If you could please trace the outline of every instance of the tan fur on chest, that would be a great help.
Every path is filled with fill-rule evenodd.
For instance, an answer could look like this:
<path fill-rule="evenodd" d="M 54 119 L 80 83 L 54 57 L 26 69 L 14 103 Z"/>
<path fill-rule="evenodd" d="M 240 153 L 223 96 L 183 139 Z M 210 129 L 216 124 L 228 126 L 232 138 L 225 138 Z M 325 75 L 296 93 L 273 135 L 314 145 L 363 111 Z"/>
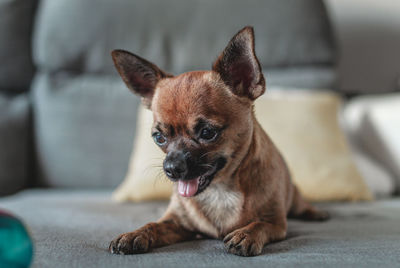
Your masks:
<path fill-rule="evenodd" d="M 220 184 L 210 185 L 206 191 L 195 198 L 196 208 L 192 213 L 197 215 L 201 220 L 198 223 L 198 228 L 202 231 L 208 234 L 212 234 L 213 236 L 218 237 L 225 233 L 237 223 L 242 210 L 243 200 L 243 195 L 239 192 L 229 188 L 224 184 Z"/>

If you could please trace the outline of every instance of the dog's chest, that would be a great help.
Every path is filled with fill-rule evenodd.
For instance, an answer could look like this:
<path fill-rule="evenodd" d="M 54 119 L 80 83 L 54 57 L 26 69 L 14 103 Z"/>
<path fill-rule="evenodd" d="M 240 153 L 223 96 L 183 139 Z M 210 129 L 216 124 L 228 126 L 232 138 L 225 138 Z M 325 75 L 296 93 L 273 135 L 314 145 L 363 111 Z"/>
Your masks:
<path fill-rule="evenodd" d="M 233 190 L 222 184 L 215 185 L 210 185 L 206 191 L 198 196 L 196 199 L 199 209 L 206 219 L 210 224 L 203 224 L 203 228 L 209 229 L 218 237 L 222 233 L 226 232 L 226 230 L 230 228 L 238 222 L 240 214 L 242 210 L 243 201 L 243 197 L 242 193 Z"/>

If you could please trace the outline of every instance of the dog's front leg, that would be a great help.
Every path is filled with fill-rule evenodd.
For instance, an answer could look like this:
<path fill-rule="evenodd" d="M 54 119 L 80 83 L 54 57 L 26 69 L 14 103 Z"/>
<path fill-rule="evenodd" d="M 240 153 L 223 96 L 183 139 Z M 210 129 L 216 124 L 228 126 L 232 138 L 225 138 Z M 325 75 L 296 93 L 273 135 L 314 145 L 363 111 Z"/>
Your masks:
<path fill-rule="evenodd" d="M 148 252 L 152 248 L 161 247 L 183 241 L 194 239 L 196 234 L 187 230 L 183 227 L 172 217 L 164 217 L 161 221 L 154 223 L 149 223 L 137 230 L 132 232 L 122 234 L 111 242 L 109 248 L 110 252 L 116 254 L 135 254 Z"/>
<path fill-rule="evenodd" d="M 261 221 L 251 223 L 244 227 L 236 230 L 232 232 L 225 236 L 224 241 L 226 249 L 231 253 L 236 255 L 245 256 L 253 256 L 261 254 L 263 247 L 268 243 L 275 241 L 284 239 L 286 237 L 286 233 L 287 227 L 286 220 L 283 220 L 278 223 L 263 222 Z"/>

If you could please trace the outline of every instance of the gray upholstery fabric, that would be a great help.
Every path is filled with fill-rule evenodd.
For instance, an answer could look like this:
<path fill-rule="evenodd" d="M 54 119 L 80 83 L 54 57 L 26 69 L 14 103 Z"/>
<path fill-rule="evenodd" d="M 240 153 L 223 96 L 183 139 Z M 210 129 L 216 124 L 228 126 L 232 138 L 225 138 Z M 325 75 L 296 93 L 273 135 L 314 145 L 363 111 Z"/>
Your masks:
<path fill-rule="evenodd" d="M 11 97 L 0 94 L 0 196 L 13 193 L 27 186 L 27 179 L 29 164 L 29 137 L 30 133 L 29 124 L 29 106 L 28 97 L 26 94 L 22 94 L 16 97 Z"/>
<path fill-rule="evenodd" d="M 129 157 L 132 149 L 136 119 L 136 110 L 139 101 L 125 86 L 121 80 L 117 77 L 90 75 L 74 75 L 70 73 L 60 73 L 56 75 L 38 75 L 35 79 L 33 87 L 34 125 L 36 146 L 37 170 L 40 185 L 63 187 L 90 187 L 94 188 L 115 187 L 123 180 L 128 166 Z"/>
<path fill-rule="evenodd" d="M 313 66 L 303 67 L 273 68 L 265 68 L 263 71 L 266 81 L 267 91 L 269 86 L 277 86 L 301 88 L 310 89 L 331 89 L 336 83 L 337 78 L 336 73 L 332 67 L 326 66 L 325 67 L 319 66 L 317 67 Z"/>
<path fill-rule="evenodd" d="M 29 84 L 33 75 L 34 68 L 33 68 L 31 56 L 31 37 L 33 16 L 36 0 L 0 0 L 0 57 L 1 61 L 0 68 L 0 91 L 4 90 L 18 92 L 29 90 Z"/>
<path fill-rule="evenodd" d="M 152 0 L 143 1 L 137 0 L 57 0 L 42 0 L 36 26 L 34 57 L 37 64 L 43 69 L 54 71 L 61 69 L 78 71 L 114 73 L 109 54 L 112 49 L 119 48 L 126 49 L 154 62 L 168 71 L 176 73 L 197 69 L 209 69 L 212 62 L 222 50 L 233 35 L 244 26 L 252 24 L 255 28 L 257 53 L 263 67 L 314 64 L 331 64 L 334 60 L 331 33 L 323 3 L 318 0 L 252 0 L 248 1 L 234 0 L 205 0 L 174 0 L 170 1 Z"/>
<path fill-rule="evenodd" d="M 367 203 L 351 203 L 325 204 L 324 206 L 332 215 L 332 219 L 324 223 L 309 223 L 297 221 L 289 221 L 288 239 L 280 242 L 268 245 L 261 256 L 247 258 L 226 254 L 222 241 L 212 240 L 202 240 L 182 243 L 154 250 L 150 253 L 130 256 L 113 255 L 107 252 L 108 243 L 119 234 L 139 227 L 148 222 L 156 220 L 165 210 L 167 204 L 158 202 L 137 204 L 117 204 L 110 202 L 110 192 L 44 190 L 29 190 L 8 198 L 0 198 L 0 207 L 13 212 L 25 222 L 35 241 L 35 254 L 33 267 L 182 267 L 376 267 L 398 267 L 400 260 L 400 234 L 399 230 L 400 212 L 400 199 Z"/>

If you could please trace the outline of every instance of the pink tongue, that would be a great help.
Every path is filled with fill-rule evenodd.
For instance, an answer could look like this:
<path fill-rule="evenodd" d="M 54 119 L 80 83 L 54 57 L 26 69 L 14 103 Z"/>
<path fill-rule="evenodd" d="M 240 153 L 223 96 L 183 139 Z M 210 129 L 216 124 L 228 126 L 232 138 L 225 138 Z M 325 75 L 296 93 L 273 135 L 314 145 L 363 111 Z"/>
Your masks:
<path fill-rule="evenodd" d="M 181 196 L 188 197 L 195 195 L 198 189 L 199 179 L 200 178 L 198 178 L 187 181 L 178 180 L 178 191 Z"/>

